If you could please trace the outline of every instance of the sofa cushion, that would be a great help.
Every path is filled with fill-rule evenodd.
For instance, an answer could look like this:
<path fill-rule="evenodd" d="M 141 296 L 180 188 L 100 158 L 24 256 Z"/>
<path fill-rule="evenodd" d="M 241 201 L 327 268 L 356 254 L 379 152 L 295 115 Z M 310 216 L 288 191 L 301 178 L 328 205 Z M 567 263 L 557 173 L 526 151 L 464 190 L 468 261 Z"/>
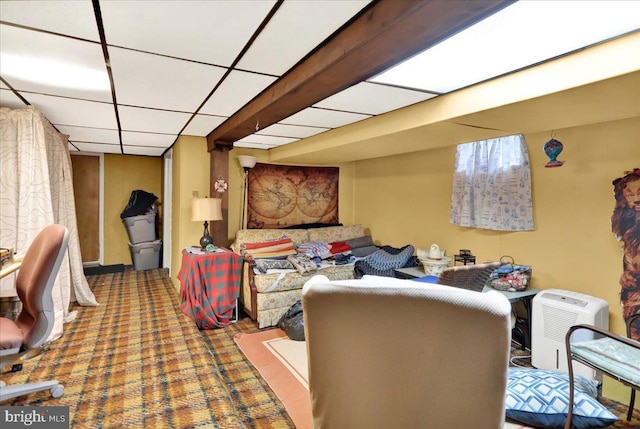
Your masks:
<path fill-rule="evenodd" d="M 234 245 L 234 250 L 239 253 L 244 243 L 249 243 L 264 242 L 268 240 L 277 239 L 285 235 L 291 239 L 295 247 L 304 242 L 309 241 L 307 230 L 288 230 L 284 231 L 280 229 L 245 229 L 236 231 L 236 239 Z"/>
<path fill-rule="evenodd" d="M 254 280 L 258 294 L 290 290 L 297 289 L 301 289 L 305 282 L 310 279 L 308 275 L 304 276 L 295 271 L 290 271 L 292 272 L 255 275 Z M 317 274 L 322 274 L 333 280 L 354 278 L 354 273 L 353 264 L 347 265 L 331 266 L 318 269 Z"/>
<path fill-rule="evenodd" d="M 357 224 L 359 225 L 340 226 L 310 229 L 308 231 L 308 241 L 319 241 L 325 243 L 329 243 L 337 241 L 343 241 L 364 236 L 365 234 L 365 230 L 363 225 Z"/>

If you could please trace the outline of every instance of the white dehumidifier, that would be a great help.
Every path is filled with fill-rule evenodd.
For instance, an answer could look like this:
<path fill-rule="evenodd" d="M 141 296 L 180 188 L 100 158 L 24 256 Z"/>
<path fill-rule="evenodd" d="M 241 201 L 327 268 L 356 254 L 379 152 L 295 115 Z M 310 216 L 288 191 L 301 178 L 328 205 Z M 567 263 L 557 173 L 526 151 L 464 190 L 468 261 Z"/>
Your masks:
<path fill-rule="evenodd" d="M 587 324 L 608 330 L 608 323 L 609 305 L 605 300 L 595 297 L 575 292 L 557 289 L 549 289 L 540 292 L 534 297 L 532 307 L 531 357 L 534 368 L 568 371 L 565 340 L 566 334 L 571 326 L 579 324 Z M 601 380 L 603 375 L 584 365 L 574 362 L 574 373 L 593 379 Z M 592 331 L 578 330 L 572 335 L 573 341 L 582 341 L 594 338 Z"/>

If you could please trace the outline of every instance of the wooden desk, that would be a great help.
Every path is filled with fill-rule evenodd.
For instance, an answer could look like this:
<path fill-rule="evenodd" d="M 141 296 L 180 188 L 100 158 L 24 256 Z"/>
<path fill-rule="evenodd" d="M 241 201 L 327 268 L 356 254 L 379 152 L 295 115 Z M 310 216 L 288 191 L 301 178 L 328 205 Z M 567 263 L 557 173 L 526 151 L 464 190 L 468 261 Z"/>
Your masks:
<path fill-rule="evenodd" d="M 235 309 L 237 318 L 237 300 L 239 296 L 242 277 L 243 258 L 227 249 L 218 253 L 195 254 L 183 249 L 181 269 L 178 275 L 181 285 L 180 293 L 182 302 L 181 307 L 182 311 L 192 319 L 200 329 L 212 329 L 229 325 L 233 322 L 233 314 Z"/>

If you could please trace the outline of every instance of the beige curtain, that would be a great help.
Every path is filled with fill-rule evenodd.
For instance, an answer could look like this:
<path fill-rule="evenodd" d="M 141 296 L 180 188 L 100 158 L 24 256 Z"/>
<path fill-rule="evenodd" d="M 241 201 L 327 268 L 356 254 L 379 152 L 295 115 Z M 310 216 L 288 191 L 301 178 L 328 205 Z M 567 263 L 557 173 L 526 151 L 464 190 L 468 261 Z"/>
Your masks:
<path fill-rule="evenodd" d="M 39 231 L 49 224 L 56 223 L 66 226 L 70 231 L 69 247 L 54 287 L 55 325 L 50 339 L 58 338 L 63 332 L 63 323 L 72 320 L 76 312 L 69 312 L 69 303 L 76 300 L 79 305 L 97 306 L 97 302 L 84 276 L 78 235 L 73 188 L 71 162 L 68 147 L 68 137 L 56 131 L 40 111 L 33 106 L 15 110 L 0 108 L 0 184 L 0 247 L 13 247 L 18 255 L 24 254 Z M 5 296 L 15 293 L 15 274 L 0 280 L 0 294 Z"/>

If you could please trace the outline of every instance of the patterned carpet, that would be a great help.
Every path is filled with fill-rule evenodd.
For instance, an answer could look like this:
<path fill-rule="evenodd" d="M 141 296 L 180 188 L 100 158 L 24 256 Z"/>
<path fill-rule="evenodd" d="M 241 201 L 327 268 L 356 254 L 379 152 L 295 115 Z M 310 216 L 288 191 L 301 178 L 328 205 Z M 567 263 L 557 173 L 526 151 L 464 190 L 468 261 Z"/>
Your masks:
<path fill-rule="evenodd" d="M 127 269 L 124 273 L 89 276 L 88 281 L 101 306 L 95 307 L 79 307 L 76 320 L 66 325 L 63 337 L 53 343 L 47 352 L 25 362 L 23 371 L 3 374 L 2 378 L 8 385 L 57 378 L 65 387 L 64 395 L 58 399 L 51 399 L 47 391 L 23 397 L 1 405 L 28 405 L 69 406 L 71 428 L 241 428 L 245 427 L 218 372 L 214 359 L 196 327 L 179 309 L 179 298 L 169 280 L 158 270 L 137 272 Z"/>
<path fill-rule="evenodd" d="M 63 337 L 54 342 L 46 352 L 25 362 L 23 371 L 13 373 L 3 372 L 1 379 L 9 384 L 58 379 L 66 389 L 62 398 L 52 399 L 47 392 L 30 395 L 0 404 L 15 405 L 69 406 L 71 428 L 158 428 L 291 429 L 295 427 L 279 400 L 257 371 L 240 351 L 232 338 L 238 333 L 253 333 L 259 331 L 255 323 L 247 317 L 224 329 L 198 331 L 194 323 L 180 311 L 178 294 L 162 270 L 136 271 L 128 269 L 123 273 L 88 276 L 87 280 L 101 306 L 95 307 L 76 307 L 78 314 L 76 320 L 66 324 Z M 603 398 L 603 403 L 623 419 L 626 412 L 626 406 Z M 631 424 L 621 421 L 614 426 L 621 428 L 640 428 L 640 412 L 636 412 Z M 514 349 L 515 356 L 525 354 Z M 524 358 L 517 363 L 527 364 Z"/>

